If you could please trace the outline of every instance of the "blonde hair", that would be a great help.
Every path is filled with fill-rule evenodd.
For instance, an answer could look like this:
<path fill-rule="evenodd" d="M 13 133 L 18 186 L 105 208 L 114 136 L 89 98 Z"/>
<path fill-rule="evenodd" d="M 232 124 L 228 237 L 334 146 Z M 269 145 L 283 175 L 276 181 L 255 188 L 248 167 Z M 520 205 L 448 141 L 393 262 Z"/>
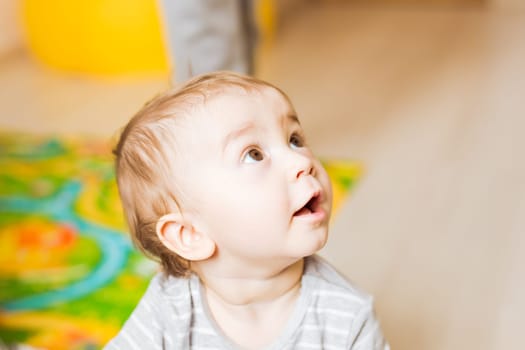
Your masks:
<path fill-rule="evenodd" d="M 176 119 L 189 116 L 196 107 L 203 106 L 209 98 L 236 91 L 254 92 L 269 88 L 274 89 L 281 93 L 285 99 L 290 100 L 279 88 L 262 80 L 229 72 L 216 72 L 195 77 L 180 87 L 168 90 L 149 101 L 136 113 L 122 131 L 117 145 L 113 152 L 116 157 L 115 164 L 117 183 L 125 215 L 134 244 L 147 256 L 160 262 L 165 273 L 178 277 L 187 276 L 190 270 L 188 262 L 164 246 L 156 234 L 156 225 L 159 218 L 168 213 L 181 210 L 181 204 L 178 200 L 172 175 L 178 170 L 173 168 L 173 156 L 176 137 L 175 133 Z"/>

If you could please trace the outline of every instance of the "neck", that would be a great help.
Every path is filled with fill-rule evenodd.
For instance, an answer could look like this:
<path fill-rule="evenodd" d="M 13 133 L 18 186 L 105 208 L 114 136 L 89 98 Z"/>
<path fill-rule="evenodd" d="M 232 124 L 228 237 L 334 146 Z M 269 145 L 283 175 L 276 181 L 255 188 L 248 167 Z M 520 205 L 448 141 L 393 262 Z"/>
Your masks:
<path fill-rule="evenodd" d="M 240 277 L 198 273 L 208 295 L 212 295 L 217 298 L 228 304 L 238 306 L 254 304 L 261 302 L 267 302 L 273 299 L 277 299 L 295 289 L 300 288 L 300 284 L 304 266 L 304 260 L 301 259 L 280 271 L 270 276 L 252 278 L 244 276 Z"/>
<path fill-rule="evenodd" d="M 301 259 L 274 275 L 263 278 L 238 278 L 199 274 L 205 289 L 207 301 L 211 312 L 216 322 L 227 336 L 244 349 L 259 348 L 274 341 L 285 326 L 295 306 L 296 301 L 300 293 L 301 281 L 305 260 Z"/>

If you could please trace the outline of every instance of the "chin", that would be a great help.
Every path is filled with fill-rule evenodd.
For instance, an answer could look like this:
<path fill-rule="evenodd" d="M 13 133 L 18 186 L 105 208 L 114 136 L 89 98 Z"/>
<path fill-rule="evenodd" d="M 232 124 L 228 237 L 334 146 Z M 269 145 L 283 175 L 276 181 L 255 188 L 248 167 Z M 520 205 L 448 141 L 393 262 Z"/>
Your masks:
<path fill-rule="evenodd" d="M 322 242 L 321 241 L 317 247 L 310 255 L 312 255 L 316 253 L 322 249 L 323 248 L 324 248 L 327 242 L 327 237 L 325 237 L 325 238 Z"/>
<path fill-rule="evenodd" d="M 328 239 L 328 234 L 326 231 L 324 234 L 320 235 L 319 236 L 317 240 L 312 240 L 308 246 L 303 246 L 303 253 L 302 251 L 301 257 L 305 257 L 310 256 L 316 253 L 322 249 L 326 244 Z"/>

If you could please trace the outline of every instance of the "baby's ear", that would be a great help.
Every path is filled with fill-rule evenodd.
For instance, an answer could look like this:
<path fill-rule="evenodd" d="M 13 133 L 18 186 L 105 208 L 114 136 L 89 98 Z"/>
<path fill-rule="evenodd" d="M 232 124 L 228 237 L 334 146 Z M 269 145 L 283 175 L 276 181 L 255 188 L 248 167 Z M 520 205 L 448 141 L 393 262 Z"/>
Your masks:
<path fill-rule="evenodd" d="M 156 232 L 161 242 L 169 249 L 186 260 L 193 261 L 205 260 L 212 256 L 215 251 L 215 243 L 206 234 L 196 231 L 191 222 L 185 221 L 181 214 L 177 213 L 171 213 L 161 217 L 157 222 L 156 228 Z"/>

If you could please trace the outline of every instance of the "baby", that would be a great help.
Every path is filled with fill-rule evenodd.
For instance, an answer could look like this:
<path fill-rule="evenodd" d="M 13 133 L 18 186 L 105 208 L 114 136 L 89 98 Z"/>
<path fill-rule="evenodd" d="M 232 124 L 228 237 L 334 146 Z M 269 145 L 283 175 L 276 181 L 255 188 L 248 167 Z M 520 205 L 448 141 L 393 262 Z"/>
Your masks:
<path fill-rule="evenodd" d="M 301 125 L 288 97 L 278 88 L 264 81 L 227 72 L 218 72 L 197 77 L 176 89 L 170 90 L 149 102 L 132 118 L 123 131 L 115 151 L 118 188 L 134 242 L 143 252 L 161 263 L 163 271 L 153 278 L 145 294 L 117 336 L 107 345 L 105 349 L 389 349 L 373 312 L 372 298 L 356 289 L 315 253 L 327 242 L 332 195 L 328 175 L 307 144 Z"/>

